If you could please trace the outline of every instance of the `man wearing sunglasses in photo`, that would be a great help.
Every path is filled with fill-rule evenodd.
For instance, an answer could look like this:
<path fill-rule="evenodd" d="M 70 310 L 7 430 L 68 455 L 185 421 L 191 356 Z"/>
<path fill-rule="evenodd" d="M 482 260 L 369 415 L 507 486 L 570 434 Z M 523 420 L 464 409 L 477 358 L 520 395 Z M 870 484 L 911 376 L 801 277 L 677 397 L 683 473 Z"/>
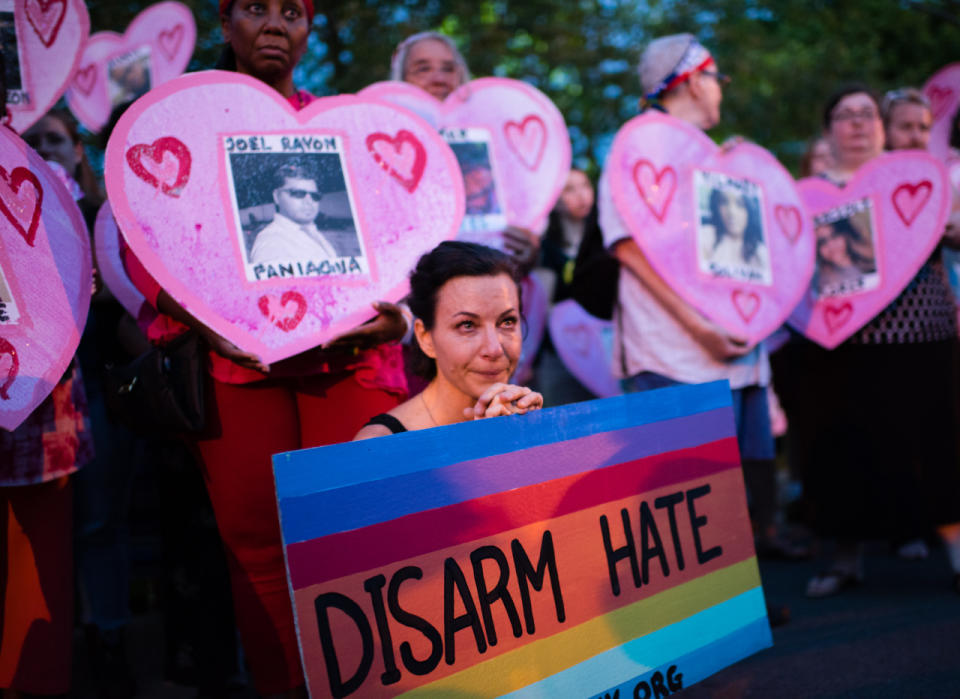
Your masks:
<path fill-rule="evenodd" d="M 251 264 L 281 263 L 295 261 L 311 261 L 317 263 L 339 257 L 334 245 L 317 229 L 316 220 L 320 210 L 320 202 L 323 195 L 312 173 L 300 163 L 289 163 L 280 167 L 275 176 L 275 187 L 272 195 L 276 210 L 273 220 L 258 233 L 251 252 Z"/>

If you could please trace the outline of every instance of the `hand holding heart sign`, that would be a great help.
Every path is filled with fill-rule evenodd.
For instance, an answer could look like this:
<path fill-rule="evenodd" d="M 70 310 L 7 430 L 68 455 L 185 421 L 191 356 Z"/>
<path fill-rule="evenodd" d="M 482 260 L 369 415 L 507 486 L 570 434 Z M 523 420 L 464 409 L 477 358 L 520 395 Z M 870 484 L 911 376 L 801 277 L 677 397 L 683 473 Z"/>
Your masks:
<path fill-rule="evenodd" d="M 420 118 L 389 105 L 346 96 L 316 100 L 298 112 L 263 83 L 239 74 L 212 71 L 180 77 L 154 90 L 130 108 L 117 125 L 107 148 L 107 188 L 116 219 L 135 254 L 170 296 L 206 326 L 247 354 L 255 354 L 267 365 L 325 343 L 371 317 L 373 301 L 397 301 L 406 293 L 408 272 L 422 253 L 456 234 L 463 208 L 463 191 L 455 157 L 441 137 Z M 187 121 L 178 116 L 189 113 L 203 117 Z"/>
<path fill-rule="evenodd" d="M 151 89 L 182 74 L 192 55 L 196 39 L 196 27 L 192 12 L 183 4 L 169 0 L 151 5 L 136 16 L 122 35 L 111 32 L 98 32 L 91 37 L 84 48 L 78 69 L 66 94 L 67 103 L 80 122 L 88 129 L 94 132 L 100 131 L 107 122 L 114 107 L 127 103 L 141 96 Z"/>
<path fill-rule="evenodd" d="M 0 429 L 13 430 L 44 400 L 67 369 L 80 338 L 89 305 L 92 279 L 90 250 L 86 228 L 78 208 L 58 177 L 37 154 L 7 129 L 0 129 Z"/>
<path fill-rule="evenodd" d="M 6 63 L 6 104 L 11 128 L 21 134 L 51 109 L 67 88 L 79 64 L 81 53 L 89 35 L 90 23 L 86 6 L 82 0 L 13 0 L 14 31 L 12 37 L 5 36 L 4 55 Z"/>
<path fill-rule="evenodd" d="M 814 243 L 811 226 L 791 177 L 770 153 L 750 143 L 739 143 L 721 149 L 693 125 L 659 113 L 648 112 L 628 122 L 616 135 L 606 167 L 615 208 L 655 271 L 679 296 L 731 336 L 744 340 L 747 346 L 756 344 L 780 326 L 805 292 L 813 271 Z M 728 355 L 730 338 L 723 332 L 704 333 L 704 343 L 714 356 Z"/>

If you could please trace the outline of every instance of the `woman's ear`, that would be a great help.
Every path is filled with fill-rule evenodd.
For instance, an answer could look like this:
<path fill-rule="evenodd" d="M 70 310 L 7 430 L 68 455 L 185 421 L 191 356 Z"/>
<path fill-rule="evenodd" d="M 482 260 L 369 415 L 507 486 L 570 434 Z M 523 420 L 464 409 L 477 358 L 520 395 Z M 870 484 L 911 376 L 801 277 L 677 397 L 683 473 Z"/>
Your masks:
<path fill-rule="evenodd" d="M 430 331 L 426 329 L 421 319 L 417 318 L 414 323 L 414 334 L 421 349 L 426 356 L 432 359 L 436 359 L 436 354 L 432 339 L 432 335 Z"/>

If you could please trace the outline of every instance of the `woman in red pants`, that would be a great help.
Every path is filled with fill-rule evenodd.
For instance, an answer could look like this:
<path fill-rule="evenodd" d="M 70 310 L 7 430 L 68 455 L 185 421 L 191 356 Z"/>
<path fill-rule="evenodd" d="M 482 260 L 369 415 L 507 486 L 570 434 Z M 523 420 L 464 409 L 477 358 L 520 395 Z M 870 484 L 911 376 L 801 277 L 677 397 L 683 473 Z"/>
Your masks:
<path fill-rule="evenodd" d="M 147 332 L 153 341 L 162 342 L 192 326 L 209 344 L 212 391 L 206 432 L 196 441 L 216 518 L 227 552 L 238 625 L 257 692 L 264 697 L 297 697 L 306 696 L 285 572 L 270 455 L 296 449 L 349 440 L 371 416 L 393 408 L 407 395 L 398 340 L 407 328 L 399 307 L 379 303 L 377 318 L 327 346 L 269 367 L 204 326 L 163 291 L 128 251 L 125 258 L 132 278 L 159 313 Z M 314 99 L 294 86 L 293 70 L 306 49 L 314 9 L 312 0 L 219 0 L 225 48 L 217 67 L 256 77 L 283 95 L 298 110 Z"/>

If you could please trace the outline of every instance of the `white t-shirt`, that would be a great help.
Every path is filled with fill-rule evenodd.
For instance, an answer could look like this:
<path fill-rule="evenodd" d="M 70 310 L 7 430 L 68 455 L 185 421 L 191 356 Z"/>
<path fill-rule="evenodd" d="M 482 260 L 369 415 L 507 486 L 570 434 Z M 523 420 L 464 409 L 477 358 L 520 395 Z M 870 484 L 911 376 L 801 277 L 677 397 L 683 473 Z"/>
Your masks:
<path fill-rule="evenodd" d="M 254 242 L 250 256 L 252 264 L 271 263 L 295 261 L 311 261 L 315 263 L 326 260 L 336 260 L 338 256 L 335 248 L 317 228 L 315 224 L 307 224 L 303 226 L 276 212 L 273 220 L 259 232 Z"/>
<path fill-rule="evenodd" d="M 617 316 L 615 324 L 614 371 L 621 379 L 646 371 L 654 372 L 684 383 L 698 383 L 727 379 L 733 389 L 754 385 L 768 385 L 770 376 L 768 355 L 762 343 L 745 356 L 726 362 L 716 360 L 693 337 L 653 296 L 636 276 L 623 266 L 619 279 Z M 606 168 L 600 178 L 598 189 L 599 224 L 602 230 L 605 245 L 609 248 L 621 240 L 632 237 L 614 205 Z"/>

